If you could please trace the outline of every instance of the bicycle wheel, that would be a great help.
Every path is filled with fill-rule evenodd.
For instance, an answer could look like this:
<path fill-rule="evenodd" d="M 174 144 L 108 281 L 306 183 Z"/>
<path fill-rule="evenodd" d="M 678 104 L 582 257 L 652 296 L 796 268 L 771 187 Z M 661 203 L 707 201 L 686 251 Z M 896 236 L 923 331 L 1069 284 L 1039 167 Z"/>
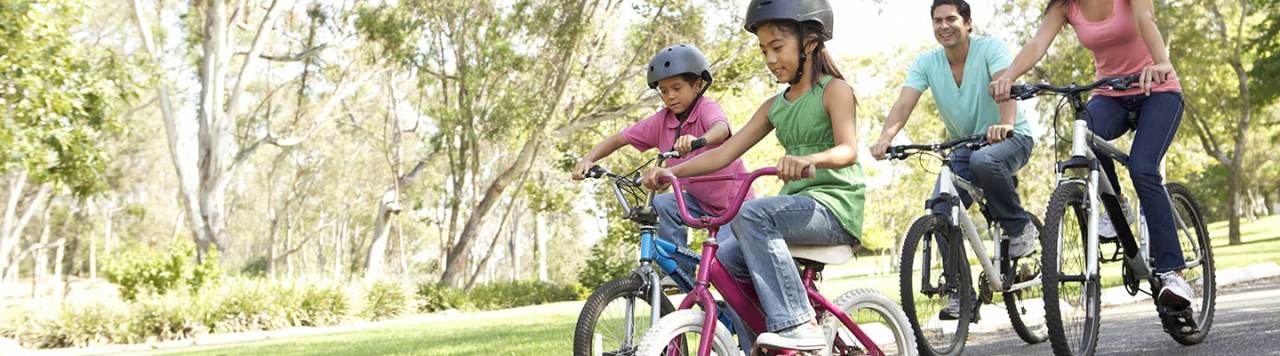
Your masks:
<path fill-rule="evenodd" d="M 573 354 L 577 356 L 609 354 L 614 355 L 629 355 L 635 352 L 639 339 L 650 326 L 652 309 L 650 306 L 649 285 L 641 276 L 633 275 L 611 281 L 598 288 L 586 301 L 577 321 L 574 335 Z M 666 295 L 661 295 L 659 312 L 663 315 L 673 312 L 674 308 Z M 631 318 L 627 318 L 629 308 Z M 631 334 L 626 333 L 630 326 Z"/>
<path fill-rule="evenodd" d="M 1185 345 L 1198 344 L 1205 339 L 1212 325 L 1216 294 L 1216 279 L 1211 244 L 1199 205 L 1189 189 L 1177 183 L 1169 183 L 1166 187 L 1174 207 L 1176 228 L 1182 251 L 1187 266 L 1183 271 L 1185 278 L 1195 293 L 1191 303 L 1198 331 L 1190 335 L 1171 334 L 1174 340 Z"/>
<path fill-rule="evenodd" d="M 857 325 L 877 346 L 884 355 L 915 355 L 916 347 L 912 330 L 905 314 L 899 306 L 879 291 L 867 288 L 851 290 L 840 296 L 833 304 L 852 319 Z M 824 327 L 834 332 L 834 338 L 828 337 L 833 347 L 830 354 L 834 356 L 851 355 L 869 355 L 856 339 L 851 331 L 837 318 L 829 312 L 825 312 L 822 319 Z"/>
<path fill-rule="evenodd" d="M 1003 299 L 1013 328 L 1019 337 L 1028 344 L 1035 344 L 1043 342 L 1048 339 L 1048 331 L 1045 321 L 1043 291 L 1043 283 L 1037 283 L 1018 290 L 1003 293 Z M 1040 270 L 1039 261 L 1027 257 L 1016 261 L 1012 275 L 1004 278 L 1014 278 L 1014 284 L 1030 281 L 1042 276 Z M 1044 239 L 1044 226 L 1036 216 L 1032 215 L 1032 222 L 1040 234 L 1040 240 Z"/>
<path fill-rule="evenodd" d="M 664 317 L 653 327 L 648 330 L 641 339 L 636 355 L 641 356 L 671 356 L 696 354 L 703 336 L 701 333 L 705 314 L 700 310 L 687 309 L 674 312 Z M 740 350 L 737 346 L 737 342 L 722 324 L 716 323 L 712 344 L 712 355 L 738 355 Z"/>
<path fill-rule="evenodd" d="M 1043 255 L 1041 265 L 1046 323 L 1052 347 L 1056 355 L 1092 355 L 1096 346 L 1099 324 L 1100 295 L 1098 275 L 1086 279 L 1086 243 L 1088 214 L 1086 199 L 1086 189 L 1084 183 L 1072 181 L 1059 185 L 1053 193 L 1047 209 L 1045 227 L 1041 240 Z"/>
<path fill-rule="evenodd" d="M 942 219 L 934 215 L 927 215 L 916 220 L 909 230 L 904 241 L 900 265 L 900 290 L 903 309 L 911 325 L 919 352 L 923 355 L 958 355 L 962 353 L 970 321 L 973 316 L 973 306 L 976 301 L 973 295 L 970 273 L 962 244 L 958 243 L 959 237 L 947 238 L 943 230 L 948 227 Z M 945 321 L 940 312 L 947 306 L 953 296 L 958 297 L 960 306 L 957 318 Z M 955 262 L 964 267 L 945 268 L 945 262 Z M 954 248 L 947 248 L 948 241 L 956 241 Z"/>

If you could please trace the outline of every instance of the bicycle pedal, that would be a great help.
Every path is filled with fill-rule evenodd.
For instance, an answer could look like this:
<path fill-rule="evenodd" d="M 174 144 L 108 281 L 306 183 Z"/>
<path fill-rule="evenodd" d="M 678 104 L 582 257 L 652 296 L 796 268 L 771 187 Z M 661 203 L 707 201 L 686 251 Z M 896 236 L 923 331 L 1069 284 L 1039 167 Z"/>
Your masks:
<path fill-rule="evenodd" d="M 1191 308 L 1175 309 L 1164 307 L 1159 307 L 1158 311 L 1163 329 L 1167 333 L 1175 335 L 1190 335 L 1198 332 L 1198 327 L 1194 319 L 1194 314 Z"/>

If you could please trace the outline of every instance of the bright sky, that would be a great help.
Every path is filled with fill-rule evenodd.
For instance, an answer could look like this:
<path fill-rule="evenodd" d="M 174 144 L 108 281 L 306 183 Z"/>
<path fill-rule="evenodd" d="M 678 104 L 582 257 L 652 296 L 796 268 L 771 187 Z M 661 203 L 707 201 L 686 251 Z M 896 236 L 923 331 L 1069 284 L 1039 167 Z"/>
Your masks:
<path fill-rule="evenodd" d="M 878 8 L 871 0 L 831 0 L 836 17 L 834 38 L 826 44 L 836 56 L 851 55 L 855 56 L 872 54 L 904 45 L 913 46 L 924 43 L 935 43 L 933 37 L 929 9 L 931 2 L 920 0 L 890 0 Z M 989 0 L 970 0 L 975 28 L 985 28 L 994 15 L 996 7 L 1003 2 Z"/>

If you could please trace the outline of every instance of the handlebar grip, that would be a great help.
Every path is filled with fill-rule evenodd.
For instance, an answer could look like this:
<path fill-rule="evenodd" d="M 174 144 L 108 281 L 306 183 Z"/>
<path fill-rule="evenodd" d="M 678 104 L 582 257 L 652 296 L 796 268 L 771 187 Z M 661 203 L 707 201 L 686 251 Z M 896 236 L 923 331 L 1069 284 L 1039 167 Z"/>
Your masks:
<path fill-rule="evenodd" d="M 702 137 L 695 139 L 691 144 L 691 150 L 696 150 L 703 147 L 707 145 L 707 139 Z"/>
<path fill-rule="evenodd" d="M 589 169 L 585 176 L 588 178 L 601 178 L 607 174 L 608 170 L 598 165 L 594 165 L 593 167 Z"/>
<path fill-rule="evenodd" d="M 1024 84 L 1017 85 L 1013 85 L 1010 90 L 1010 95 L 1013 99 L 1018 100 L 1024 100 L 1029 99 L 1035 96 L 1039 90 L 1036 86 Z"/>

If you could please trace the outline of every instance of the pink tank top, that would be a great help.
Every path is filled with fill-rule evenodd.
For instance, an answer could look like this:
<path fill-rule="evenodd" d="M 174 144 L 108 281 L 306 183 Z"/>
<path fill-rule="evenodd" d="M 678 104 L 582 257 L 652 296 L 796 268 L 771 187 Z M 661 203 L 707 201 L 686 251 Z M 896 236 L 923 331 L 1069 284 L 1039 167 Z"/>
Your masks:
<path fill-rule="evenodd" d="M 1154 64 L 1148 48 L 1140 35 L 1128 0 L 1112 0 L 1113 10 L 1109 18 L 1096 22 L 1092 22 L 1086 19 L 1077 1 L 1069 1 L 1068 21 L 1075 30 L 1080 43 L 1094 54 L 1097 79 L 1140 73 L 1146 67 Z M 1162 84 L 1157 84 L 1153 87 L 1152 92 L 1167 92 L 1182 91 L 1175 72 L 1170 74 L 1167 80 Z M 1124 96 L 1141 94 L 1141 88 L 1126 91 L 1096 90 L 1095 95 L 1114 96 Z"/>

